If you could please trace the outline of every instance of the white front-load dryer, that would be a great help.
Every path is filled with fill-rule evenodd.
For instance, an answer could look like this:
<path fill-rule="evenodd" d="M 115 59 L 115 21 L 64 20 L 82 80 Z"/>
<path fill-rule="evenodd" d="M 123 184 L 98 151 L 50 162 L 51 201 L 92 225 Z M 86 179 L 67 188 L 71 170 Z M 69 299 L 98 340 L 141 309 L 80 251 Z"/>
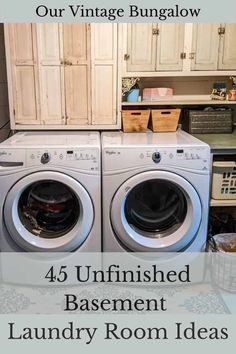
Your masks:
<path fill-rule="evenodd" d="M 103 212 L 103 248 L 105 252 L 167 252 L 200 251 L 204 249 L 207 235 L 210 179 L 210 147 L 179 129 L 176 133 L 134 133 L 130 134 L 119 132 L 108 132 L 102 134 L 102 178 L 103 190 L 102 194 Z"/>
<path fill-rule="evenodd" d="M 17 251 L 22 252 L 99 252 L 101 248 L 101 180 L 100 157 L 100 134 L 95 132 L 24 132 L 16 134 L 0 145 L 0 252 L 7 252 Z"/>

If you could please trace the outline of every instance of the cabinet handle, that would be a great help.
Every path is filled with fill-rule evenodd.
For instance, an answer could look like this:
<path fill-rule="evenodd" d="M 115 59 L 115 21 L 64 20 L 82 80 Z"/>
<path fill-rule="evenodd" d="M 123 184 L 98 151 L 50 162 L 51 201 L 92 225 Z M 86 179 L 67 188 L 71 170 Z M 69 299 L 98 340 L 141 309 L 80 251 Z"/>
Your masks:
<path fill-rule="evenodd" d="M 180 54 L 180 58 L 182 59 L 186 59 L 186 54 L 187 53 L 183 52 L 181 53 Z"/>
<path fill-rule="evenodd" d="M 158 28 L 154 28 L 153 30 L 152 28 L 152 34 L 155 35 L 159 35 L 159 29 Z"/>
<path fill-rule="evenodd" d="M 225 33 L 225 28 L 223 27 L 219 27 L 218 30 L 218 34 L 220 35 L 224 35 Z"/>
<path fill-rule="evenodd" d="M 189 54 L 189 59 L 193 60 L 195 58 L 195 54 L 196 53 L 192 52 L 190 53 Z"/>
<path fill-rule="evenodd" d="M 125 54 L 124 56 L 124 60 L 129 60 L 130 59 L 130 55 L 129 54 Z"/>

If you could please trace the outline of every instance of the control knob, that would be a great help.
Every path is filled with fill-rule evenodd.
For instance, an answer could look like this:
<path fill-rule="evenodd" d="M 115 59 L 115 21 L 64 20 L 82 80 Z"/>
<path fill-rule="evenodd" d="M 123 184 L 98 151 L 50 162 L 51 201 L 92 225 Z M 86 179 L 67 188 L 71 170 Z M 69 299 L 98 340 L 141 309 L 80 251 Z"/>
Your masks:
<path fill-rule="evenodd" d="M 154 152 L 152 155 L 152 159 L 155 163 L 159 163 L 161 160 L 161 154 L 158 152 Z"/>
<path fill-rule="evenodd" d="M 44 153 L 41 157 L 41 162 L 42 164 L 46 164 L 50 161 L 50 157 L 49 153 L 45 152 L 47 153 Z"/>

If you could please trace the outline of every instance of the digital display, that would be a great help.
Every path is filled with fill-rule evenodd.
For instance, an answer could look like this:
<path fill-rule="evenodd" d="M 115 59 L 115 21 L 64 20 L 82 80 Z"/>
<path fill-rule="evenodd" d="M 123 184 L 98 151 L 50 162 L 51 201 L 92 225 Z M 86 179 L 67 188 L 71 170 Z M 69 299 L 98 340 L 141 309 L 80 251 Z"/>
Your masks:
<path fill-rule="evenodd" d="M 71 151 L 67 151 L 68 156 L 69 155 L 71 155 L 75 152 Z"/>
<path fill-rule="evenodd" d="M 184 152 L 184 150 L 182 149 L 178 149 L 177 152 L 179 154 L 183 154 Z"/>

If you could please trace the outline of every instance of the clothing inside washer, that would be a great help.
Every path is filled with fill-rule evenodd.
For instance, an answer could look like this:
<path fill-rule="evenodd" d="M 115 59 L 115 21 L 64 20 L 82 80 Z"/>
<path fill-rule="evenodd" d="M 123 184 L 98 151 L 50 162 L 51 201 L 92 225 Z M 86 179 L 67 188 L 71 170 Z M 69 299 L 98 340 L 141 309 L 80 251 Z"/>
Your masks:
<path fill-rule="evenodd" d="M 32 184 L 23 192 L 19 200 L 18 207 L 18 213 L 21 221 L 28 231 L 36 236 L 44 238 L 55 238 L 62 237 L 70 231 L 78 221 L 80 214 L 80 208 L 78 200 L 74 192 L 67 186 L 59 182 L 50 180 L 39 181 Z"/>
<path fill-rule="evenodd" d="M 169 181 L 154 179 L 156 180 L 149 180 L 141 183 L 132 189 L 128 194 L 125 205 L 125 215 L 128 222 L 133 228 L 140 230 L 145 236 L 154 237 L 161 237 L 168 236 L 168 230 L 172 232 L 180 227 L 186 217 L 187 211 L 187 203 L 186 198 L 182 190 L 175 184 Z"/>

